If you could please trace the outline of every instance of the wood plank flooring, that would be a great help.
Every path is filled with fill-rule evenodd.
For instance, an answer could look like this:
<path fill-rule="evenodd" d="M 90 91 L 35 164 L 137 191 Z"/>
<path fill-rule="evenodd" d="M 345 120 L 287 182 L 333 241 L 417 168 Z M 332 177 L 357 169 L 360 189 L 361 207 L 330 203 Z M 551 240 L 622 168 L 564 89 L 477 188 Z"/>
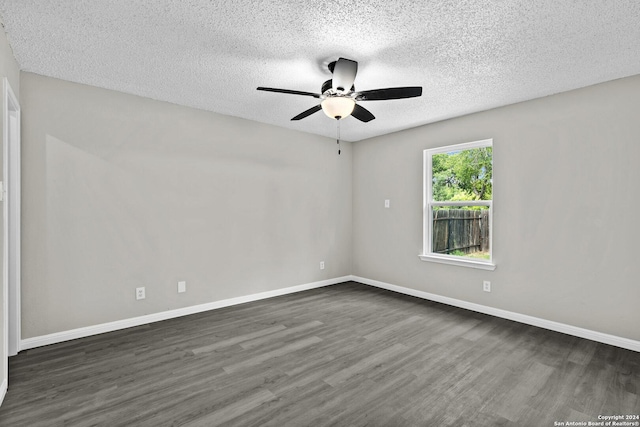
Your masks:
<path fill-rule="evenodd" d="M 9 391 L 0 410 L 0 426 L 406 426 L 554 426 L 554 422 L 598 421 L 598 415 L 640 414 L 640 353 L 619 348 L 350 282 L 25 351 L 10 359 Z"/>

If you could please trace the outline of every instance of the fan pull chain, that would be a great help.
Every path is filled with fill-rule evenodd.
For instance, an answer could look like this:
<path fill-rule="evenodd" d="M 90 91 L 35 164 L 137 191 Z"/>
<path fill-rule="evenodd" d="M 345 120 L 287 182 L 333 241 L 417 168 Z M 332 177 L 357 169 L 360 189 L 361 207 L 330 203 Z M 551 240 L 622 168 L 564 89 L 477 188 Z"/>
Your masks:
<path fill-rule="evenodd" d="M 340 143 L 340 119 L 337 119 L 337 136 L 338 152 L 339 156 L 341 154 Z"/>

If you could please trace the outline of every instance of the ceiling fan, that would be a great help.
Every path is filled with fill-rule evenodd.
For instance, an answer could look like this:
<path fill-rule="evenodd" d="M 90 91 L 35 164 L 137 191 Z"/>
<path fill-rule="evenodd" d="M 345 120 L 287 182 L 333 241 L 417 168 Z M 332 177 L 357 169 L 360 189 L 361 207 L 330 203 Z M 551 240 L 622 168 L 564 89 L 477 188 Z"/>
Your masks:
<path fill-rule="evenodd" d="M 300 120 L 322 109 L 328 117 L 338 120 L 342 119 L 350 115 L 363 122 L 368 122 L 376 118 L 373 114 L 357 103 L 363 101 L 402 99 L 422 96 L 422 87 L 417 86 L 409 87 L 399 87 L 359 91 L 355 90 L 354 82 L 357 72 L 358 62 L 345 58 L 340 58 L 327 65 L 332 74 L 332 78 L 324 82 L 321 88 L 321 93 L 315 93 L 293 90 L 263 87 L 258 87 L 256 90 L 315 97 L 321 100 L 319 104 L 295 116 L 291 120 Z"/>

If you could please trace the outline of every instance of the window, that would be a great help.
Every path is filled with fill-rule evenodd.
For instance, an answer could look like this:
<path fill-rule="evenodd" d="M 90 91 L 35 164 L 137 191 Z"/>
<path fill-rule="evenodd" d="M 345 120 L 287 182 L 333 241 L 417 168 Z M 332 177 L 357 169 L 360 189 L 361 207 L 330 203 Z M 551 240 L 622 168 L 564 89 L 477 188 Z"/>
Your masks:
<path fill-rule="evenodd" d="M 424 150 L 424 233 L 423 252 L 419 257 L 425 261 L 432 261 L 491 270 L 495 269 L 492 256 L 493 166 L 492 139 Z"/>

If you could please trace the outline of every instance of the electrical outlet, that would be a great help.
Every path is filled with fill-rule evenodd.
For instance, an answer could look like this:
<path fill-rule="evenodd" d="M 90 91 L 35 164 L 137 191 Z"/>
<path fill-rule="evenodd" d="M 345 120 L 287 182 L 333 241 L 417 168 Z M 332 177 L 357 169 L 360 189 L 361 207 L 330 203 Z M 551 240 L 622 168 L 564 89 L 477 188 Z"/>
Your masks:
<path fill-rule="evenodd" d="M 145 287 L 140 287 L 136 288 L 136 300 L 138 300 L 145 299 L 146 295 L 145 294 Z"/>
<path fill-rule="evenodd" d="M 182 293 L 186 292 L 186 281 L 179 281 L 178 284 L 178 293 Z"/>
<path fill-rule="evenodd" d="M 321 261 L 320 264 L 320 268 L 322 271 L 325 267 L 325 265 L 324 261 Z"/>
<path fill-rule="evenodd" d="M 483 281 L 483 290 L 486 292 L 491 292 L 491 283 L 492 282 L 484 280 L 486 281 Z"/>

